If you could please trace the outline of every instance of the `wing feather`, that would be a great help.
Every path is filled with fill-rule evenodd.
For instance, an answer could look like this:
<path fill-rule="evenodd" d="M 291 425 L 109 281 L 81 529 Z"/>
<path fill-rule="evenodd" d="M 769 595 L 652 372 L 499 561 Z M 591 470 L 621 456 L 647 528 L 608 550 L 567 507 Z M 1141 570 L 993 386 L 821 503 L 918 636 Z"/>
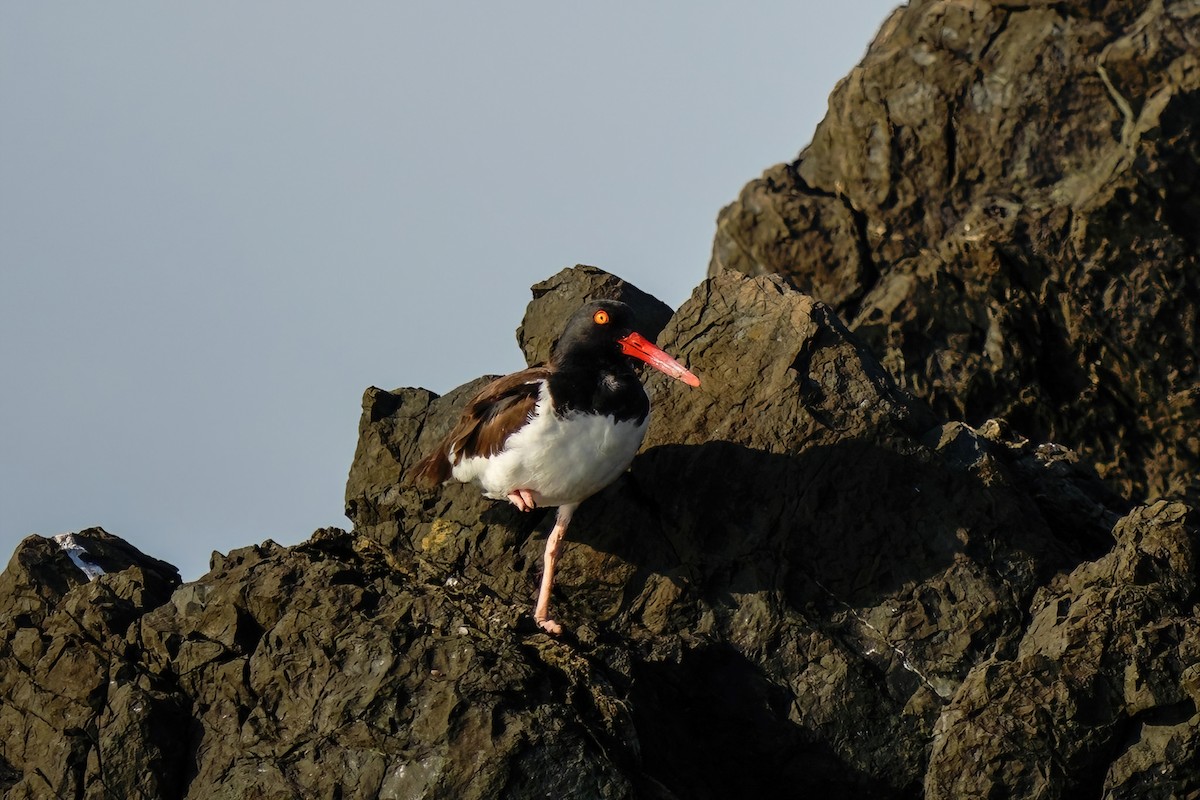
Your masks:
<path fill-rule="evenodd" d="M 494 455 L 502 450 L 509 436 L 525 424 L 533 413 L 538 400 L 542 382 L 550 376 L 548 367 L 534 367 L 496 379 L 483 387 L 466 405 L 458 423 L 432 451 L 408 472 L 408 481 L 430 489 L 450 479 L 453 467 L 463 457 Z"/>

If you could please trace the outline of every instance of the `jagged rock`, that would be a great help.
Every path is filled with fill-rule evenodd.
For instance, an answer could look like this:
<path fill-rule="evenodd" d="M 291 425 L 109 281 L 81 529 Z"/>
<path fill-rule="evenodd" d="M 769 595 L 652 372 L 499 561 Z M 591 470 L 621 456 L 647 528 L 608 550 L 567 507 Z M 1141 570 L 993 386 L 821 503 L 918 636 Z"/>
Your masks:
<path fill-rule="evenodd" d="M 268 543 L 215 557 L 207 576 L 179 588 L 173 569 L 147 559 L 98 557 L 107 573 L 91 581 L 56 542 L 28 539 L 0 581 L 3 746 L 0 776 L 11 796 L 207 797 L 721 798 L 742 796 L 935 797 L 1012 789 L 1012 796 L 1065 796 L 1082 787 L 1121 796 L 1190 791 L 1199 771 L 1175 757 L 1194 753 L 1200 654 L 1194 630 L 1196 524 L 1182 503 L 1125 510 L 1071 450 L 1024 440 L 999 420 L 980 427 L 940 422 L 923 403 L 904 393 L 826 306 L 772 278 L 725 273 L 705 281 L 662 329 L 659 342 L 704 378 L 698 391 L 647 374 L 654 409 L 645 449 L 625 476 L 579 508 L 562 560 L 555 601 L 569 634 L 557 639 L 537 631 L 527 617 L 548 518 L 520 513 L 457 484 L 421 493 L 400 478 L 452 421 L 479 381 L 440 397 L 420 389 L 368 390 L 346 497 L 355 532 L 326 529 L 292 549 Z M 588 268 L 555 275 L 556 297 L 632 288 Z M 562 311 L 545 293 L 532 301 L 524 323 L 531 331 Z M 992 736 L 991 720 L 1020 727 L 1020 736 Z M 101 531 L 79 538 L 113 545 Z"/>
<path fill-rule="evenodd" d="M 152 671 L 173 675 L 194 709 L 194 772 L 189 778 L 187 798 L 310 797 L 379 798 L 541 796 L 550 788 L 565 796 L 628 797 L 631 784 L 604 754 L 595 737 L 613 737 L 603 724 L 621 725 L 628 713 L 605 685 L 587 674 L 587 662 L 564 647 L 529 641 L 513 632 L 513 610 L 489 596 L 486 587 L 420 579 L 411 554 L 389 555 L 365 539 L 328 528 L 298 547 L 260 546 L 232 552 L 201 579 L 176 591 L 170 603 L 143 617 L 138 634 Z M 561 698 L 564 691 L 584 695 L 595 707 L 595 722 L 581 720 L 577 707 Z"/>
<path fill-rule="evenodd" d="M 178 796 L 182 783 L 187 717 L 171 687 L 142 668 L 139 651 L 126 640 L 126 632 L 144 612 L 163 603 L 180 580 L 174 567 L 140 553 L 136 548 L 96 527 L 74 535 L 74 539 L 106 573 L 91 581 L 57 541 L 34 535 L 21 542 L 0 579 L 0 766 L 0 786 L 7 800 L 59 797 L 100 798 L 112 797 L 147 798 Z"/>
<path fill-rule="evenodd" d="M 1200 8 L 1182 1 L 1024 3 L 918 0 L 893 13 L 862 62 L 833 91 L 827 116 L 796 161 L 769 169 L 720 214 L 709 274 L 728 268 L 752 275 L 776 273 L 831 305 L 879 356 L 903 387 L 928 400 L 939 415 L 977 425 L 1000 416 L 1033 440 L 1061 442 L 1081 451 L 1120 494 L 1131 499 L 1175 495 L 1200 503 L 1200 376 L 1197 372 L 1200 212 L 1194 186 L 1200 171 Z"/>
<path fill-rule="evenodd" d="M 926 798 L 1136 796 L 1173 797 L 1194 796 L 1200 789 L 1200 715 L 1197 710 L 1200 669 L 1200 621 L 1196 616 L 1197 521 L 1183 504 L 1161 502 L 1135 510 L 1115 527 L 1116 547 L 1097 561 L 1084 563 L 1040 590 L 1030 609 L 1032 616 L 1014 654 L 985 661 L 973 669 L 937 723 L 926 787 Z"/>
<path fill-rule="evenodd" d="M 639 747 L 630 764 L 680 797 L 718 797 L 806 788 L 850 795 L 904 796 L 916 792 L 923 779 L 930 737 L 941 710 L 978 661 L 1012 654 L 1022 635 L 1022 621 L 1037 591 L 1057 572 L 1108 550 L 1118 511 L 1104 502 L 1114 499 L 1065 447 L 1034 447 L 995 422 L 981 433 L 959 423 L 940 425 L 924 405 L 899 391 L 886 373 L 825 306 L 771 278 L 750 279 L 726 272 L 703 283 L 660 333 L 660 343 L 703 378 L 701 389 L 684 393 L 652 374 L 646 377 L 654 408 L 644 451 L 628 474 L 577 512 L 556 587 L 559 618 L 579 629 L 577 644 L 598 673 L 611 675 L 613 652 L 630 665 L 629 702 Z M 513 613 L 524 613 L 536 584 L 539 522 L 454 483 L 428 494 L 403 485 L 399 477 L 448 427 L 477 385 L 472 382 L 441 399 L 418 389 L 366 392 L 358 452 L 347 485 L 348 511 L 358 530 L 391 553 L 416 554 L 416 568 L 432 580 L 486 586 Z M 747 775 L 744 764 L 781 762 L 791 767 Z M 728 732 L 697 741 L 698 726 Z M 541 300 L 534 298 L 525 320 L 541 316 Z M 621 643 L 615 651 L 594 648 L 595 642 Z M 596 277 L 591 271 L 579 275 L 583 287 Z"/>
<path fill-rule="evenodd" d="M 1200 792 L 1200 656 L 1196 487 L 1196 140 L 1195 3 L 916 1 L 892 15 L 861 66 L 833 93 L 830 115 L 798 162 L 771 170 L 721 216 L 711 275 L 676 313 L 601 269 L 576 267 L 537 285 L 517 339 L 530 361 L 543 360 L 567 315 L 587 296 L 619 297 L 639 309 L 645 332 L 704 379 L 694 390 L 647 372 L 654 411 L 644 448 L 629 471 L 576 512 L 559 569 L 554 603 L 569 632 L 557 639 L 537 631 L 527 617 L 549 518 L 490 501 L 458 483 L 421 493 L 401 476 L 444 433 L 486 376 L 440 397 L 424 389 L 367 390 L 345 499 L 354 532 L 325 528 L 291 549 L 269 543 L 219 555 L 201 580 L 179 587 L 177 572 L 95 528 L 74 542 L 27 538 L 0 579 L 0 789 L 7 798 L 638 798 L 1191 797 Z M 1132 504 L 1140 495 L 1172 492 L 1187 501 Z"/>

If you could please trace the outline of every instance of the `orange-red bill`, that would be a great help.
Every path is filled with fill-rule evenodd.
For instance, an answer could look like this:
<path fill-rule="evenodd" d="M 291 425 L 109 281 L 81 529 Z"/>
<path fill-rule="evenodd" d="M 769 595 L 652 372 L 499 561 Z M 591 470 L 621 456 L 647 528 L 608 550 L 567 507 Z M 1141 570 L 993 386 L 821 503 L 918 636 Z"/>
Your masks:
<path fill-rule="evenodd" d="M 700 385 L 699 379 L 681 364 L 665 352 L 636 332 L 632 332 L 618 340 L 623 353 L 643 361 L 662 372 L 691 386 L 696 387 Z"/>

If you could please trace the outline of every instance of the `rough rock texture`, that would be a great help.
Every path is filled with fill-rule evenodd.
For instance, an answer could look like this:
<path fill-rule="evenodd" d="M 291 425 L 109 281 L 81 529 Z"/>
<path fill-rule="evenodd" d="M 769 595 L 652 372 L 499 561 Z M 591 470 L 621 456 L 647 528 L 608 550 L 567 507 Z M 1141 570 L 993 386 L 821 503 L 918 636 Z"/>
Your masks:
<path fill-rule="evenodd" d="M 924 403 L 906 394 L 828 307 L 772 278 L 725 273 L 704 282 L 658 334 L 659 342 L 703 378 L 696 391 L 653 373 L 646 377 L 655 408 L 645 448 L 628 474 L 579 508 L 560 564 L 555 608 L 570 631 L 557 640 L 535 629 L 529 616 L 548 515 L 520 513 L 457 484 L 421 493 L 399 477 L 452 422 L 478 380 L 440 398 L 422 389 L 367 390 L 346 497 L 354 532 L 326 529 L 292 549 L 269 543 L 214 557 L 210 573 L 181 587 L 172 571 L 129 550 L 93 582 L 50 540 L 26 539 L 1 579 L 0 779 L 9 797 L 360 798 L 705 798 L 801 796 L 910 798 L 1128 796 L 1186 796 L 1200 785 L 1195 765 L 1200 638 L 1196 617 L 1197 519 L 1182 502 L 1127 508 L 1070 449 L 1025 440 L 999 420 L 978 427 L 938 420 Z M 530 304 L 523 331 L 543 330 L 565 296 L 636 291 L 591 268 L 556 275 Z M 89 549 L 112 538 L 95 530 L 79 536 Z"/>
<path fill-rule="evenodd" d="M 777 273 L 832 306 L 877 354 L 903 387 L 929 401 L 938 415 L 975 424 L 1000 416 L 1033 440 L 1062 442 L 1080 451 L 1121 494 L 1133 498 L 1181 496 L 1200 502 L 1200 377 L 1196 365 L 1200 346 L 1200 203 L 1194 188 L 1200 172 L 1200 8 L 1193 0 L 1121 0 L 1011 3 L 980 0 L 916 0 L 892 14 L 861 63 L 834 89 L 827 116 L 796 161 L 769 169 L 720 214 L 709 274 L 727 268 L 750 274 Z"/>
<path fill-rule="evenodd" d="M 393 557 L 363 538 L 329 528 L 291 550 L 272 545 L 237 551 L 215 564 L 210 575 L 177 591 L 169 604 L 145 616 L 137 631 L 151 669 L 177 676 L 179 689 L 194 709 L 193 763 L 187 798 L 306 797 L 379 798 L 534 796 L 527 787 L 556 790 L 558 796 L 587 796 L 593 787 L 613 784 L 614 790 L 596 796 L 619 796 L 629 785 L 599 753 L 571 705 L 561 703 L 560 669 L 572 663 L 568 652 L 555 661 L 539 654 L 546 642 L 528 642 L 511 631 L 515 613 L 476 586 L 445 584 L 409 554 Z M 572 687 L 603 704 L 612 693 L 599 686 Z"/>
<path fill-rule="evenodd" d="M 1074 705 L 1053 709 L 1063 720 L 1032 720 L 1026 750 L 997 751 L 996 773 L 963 767 L 981 751 L 981 740 L 958 750 L 978 712 L 963 713 L 964 687 L 977 687 L 970 699 L 988 709 L 995 689 L 980 665 L 1022 673 L 1039 608 L 1089 600 L 1082 581 L 1057 588 L 1070 571 L 1103 571 L 1124 545 L 1135 548 L 1168 526 L 1174 560 L 1160 570 L 1174 582 L 1170 594 L 1140 593 L 1132 609 L 1116 601 L 1084 618 L 1099 651 L 1125 646 L 1148 619 L 1176 619 L 1175 628 L 1143 645 L 1145 652 L 1101 665 L 1061 647 L 1040 660 L 1050 671 L 1088 665 L 1085 686 L 1146 682 L 1152 665 L 1171 664 L 1175 671 L 1152 679 L 1167 687 L 1196 662 L 1200 637 L 1181 620 L 1187 603 L 1195 603 L 1192 555 L 1196 522 L 1183 505 L 1137 509 L 1121 520 L 1123 505 L 1066 447 L 1029 443 L 995 420 L 976 430 L 960 423 L 939 423 L 924 405 L 905 395 L 825 306 L 771 278 L 749 279 L 725 272 L 704 283 L 664 328 L 659 342 L 701 376 L 703 387 L 691 393 L 652 373 L 647 381 L 656 408 L 646 447 L 627 477 L 581 507 L 556 585 L 558 617 L 576 628 L 578 640 L 546 643 L 582 657 L 631 710 L 633 746 L 617 760 L 631 786 L 657 785 L 679 797 L 777 796 L 818 790 L 838 796 L 941 797 L 971 796 L 966 785 L 942 785 L 937 775 L 972 775 L 980 786 L 1013 787 L 1013 796 L 1069 796 L 1078 786 L 1185 786 L 1197 771 L 1185 767 L 1168 779 L 1150 769 L 1165 745 L 1149 743 L 1134 757 L 1121 748 L 1143 718 L 1172 719 L 1194 709 L 1184 691 L 1140 691 L 1138 706 L 1114 697 L 1104 719 L 1077 719 Z M 455 585 L 483 585 L 519 611 L 527 610 L 542 542 L 527 517 L 454 484 L 424 495 L 395 480 L 451 424 L 474 383 L 441 398 L 422 390 L 368 391 L 346 502 L 357 531 L 392 552 L 413 553 Z M 1083 765 L 1024 784 L 1014 776 L 1063 764 L 1082 741 L 1094 742 Z M 1045 710 L 1016 700 L 992 711 L 1006 723 L 1017 709 Z M 764 773 L 747 772 L 746 763 L 782 765 Z M 1190 747 L 1186 720 L 1174 734 Z M 1142 677 L 1129 677 L 1131 661 L 1144 665 Z M 526 319 L 542 313 L 536 298 Z"/>
<path fill-rule="evenodd" d="M 400 477 L 447 429 L 484 377 L 440 397 L 424 389 L 367 390 L 345 496 L 353 532 L 325 528 L 294 548 L 268 543 L 214 556 L 210 573 L 182 587 L 174 570 L 95 528 L 76 537 L 104 573 L 92 581 L 55 541 L 29 537 L 0 576 L 0 791 L 7 798 L 653 798 L 1200 798 L 1200 527 L 1195 499 L 1197 173 L 1195 3 L 959 2 L 915 2 L 892 16 L 861 66 L 835 90 L 829 117 L 798 162 L 771 170 L 721 216 L 712 274 L 677 312 L 595 267 L 566 270 L 537 286 L 517 338 L 530 361 L 544 360 L 563 320 L 586 296 L 618 297 L 638 307 L 646 333 L 703 379 L 698 390 L 647 372 L 654 413 L 645 446 L 627 474 L 578 509 L 559 566 L 554 608 L 569 630 L 558 639 L 536 630 L 529 617 L 549 517 L 488 501 L 457 483 L 421 493 Z"/>
<path fill-rule="evenodd" d="M 122 540 L 96 528 L 77 533 L 74 538 L 106 573 L 91 582 L 55 541 L 32 535 L 20 544 L 0 579 L 0 786 L 6 800 L 58 797 L 87 798 L 177 796 L 183 784 L 185 709 L 171 691 L 170 682 L 148 672 L 141 663 L 139 650 L 126 639 L 126 631 L 147 611 L 165 602 L 180 580 L 175 568 L 142 554 Z"/>
<path fill-rule="evenodd" d="M 1148 508 L 1138 508 L 1115 527 L 1117 545 L 1102 558 L 1081 565 L 1040 589 L 1030 608 L 1031 617 L 1012 658 L 988 660 L 974 667 L 937 723 L 926 785 L 928 797 L 1084 797 L 1115 793 L 1126 796 L 1193 797 L 1200 793 L 1200 628 L 1196 605 L 1197 534 L 1186 522 L 1187 509 L 1180 504 L 1161 501 Z M 981 752 L 988 754 L 975 770 L 962 769 Z"/>

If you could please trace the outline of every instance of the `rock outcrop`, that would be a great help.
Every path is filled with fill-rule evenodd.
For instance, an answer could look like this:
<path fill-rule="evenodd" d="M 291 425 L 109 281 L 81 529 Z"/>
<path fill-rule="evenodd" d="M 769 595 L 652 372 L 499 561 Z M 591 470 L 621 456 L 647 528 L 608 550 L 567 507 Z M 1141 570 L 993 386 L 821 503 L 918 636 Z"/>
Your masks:
<path fill-rule="evenodd" d="M 704 378 L 696 392 L 649 373 L 655 412 L 645 449 L 628 474 L 579 509 L 560 568 L 555 604 L 571 632 L 559 640 L 536 631 L 527 616 L 548 517 L 527 516 L 456 484 L 428 494 L 403 484 L 398 477 L 451 422 L 475 382 L 440 398 L 420 389 L 368 390 L 346 499 L 355 532 L 324 529 L 296 548 L 267 544 L 217 556 L 208 575 L 189 585 L 137 554 L 91 581 L 56 543 L 31 536 L 0 580 L 7 731 L 2 778 L 12 797 L 610 797 L 696 798 L 823 793 L 836 797 L 1069 796 L 1088 788 L 1168 790 L 1191 786 L 1198 772 L 1175 757 L 1196 747 L 1196 521 L 1186 505 L 1162 502 L 1130 511 L 1065 447 L 1029 443 L 995 420 L 977 429 L 938 421 L 923 403 L 904 393 L 826 306 L 772 278 L 726 273 L 704 282 L 659 333 L 660 342 Z M 593 292 L 636 292 L 594 269 L 561 272 L 530 305 L 523 331 Z M 92 530 L 76 538 L 91 553 L 108 535 Z"/>
<path fill-rule="evenodd" d="M 89 563 L 105 572 L 92 580 L 56 540 L 33 536 L 22 542 L 0 578 L 0 786 L 7 800 L 60 797 L 178 797 L 183 789 L 189 718 L 185 701 L 173 690 L 173 679 L 144 670 L 139 650 L 126 637 L 145 613 L 167 602 L 179 582 L 177 570 L 98 528 L 80 532 L 73 537 Z"/>
<path fill-rule="evenodd" d="M 1067 443 L 1092 462 L 1115 490 L 1135 500 L 1179 495 L 1200 503 L 1200 376 L 1196 365 L 1200 346 L 1200 206 L 1195 189 L 1200 163 L 1200 10 L 1195 3 L 1164 0 L 1011 3 L 982 0 L 933 0 L 912 3 L 891 15 L 863 60 L 834 90 L 826 119 L 796 161 L 770 168 L 720 214 L 709 274 L 728 268 L 748 274 L 776 273 L 834 307 L 906 389 L 927 400 L 939 415 L 975 425 L 1002 416 L 1032 439 Z"/>
<path fill-rule="evenodd" d="M 424 389 L 367 389 L 345 498 L 353 530 L 323 529 L 295 548 L 268 543 L 214 556 L 208 575 L 181 586 L 176 571 L 96 528 L 60 541 L 28 537 L 0 577 L 0 790 L 5 798 L 649 798 L 660 800 L 755 797 L 952 798 L 1194 797 L 1200 795 L 1200 523 L 1195 506 L 1195 442 L 1196 232 L 1185 223 L 1199 206 L 1186 178 L 1196 173 L 1194 4 L 919 2 L 918 1 L 894 13 L 860 67 L 834 91 L 830 115 L 798 162 L 771 170 L 722 213 L 711 274 L 676 312 L 605 271 L 577 266 L 536 285 L 517 339 L 530 362 L 546 357 L 563 319 L 587 297 L 617 297 L 636 307 L 644 330 L 703 379 L 697 390 L 646 371 L 654 412 L 644 448 L 627 473 L 576 512 L 558 570 L 554 609 L 569 631 L 555 639 L 537 630 L 528 616 L 550 516 L 488 501 L 466 485 L 419 492 L 400 477 L 450 426 L 483 377 L 440 397 Z"/>

